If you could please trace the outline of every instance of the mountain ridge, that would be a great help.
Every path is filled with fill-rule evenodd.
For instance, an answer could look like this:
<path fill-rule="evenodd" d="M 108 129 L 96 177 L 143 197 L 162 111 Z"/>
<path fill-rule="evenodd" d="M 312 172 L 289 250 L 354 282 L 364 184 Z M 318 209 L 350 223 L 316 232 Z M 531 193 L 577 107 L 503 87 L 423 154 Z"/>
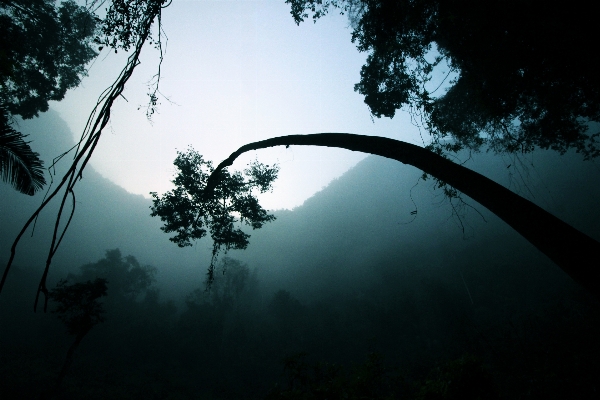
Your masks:
<path fill-rule="evenodd" d="M 421 181 L 421 171 L 392 160 L 372 156 L 366 158 L 292 211 L 275 210 L 277 220 L 256 231 L 251 231 L 250 246 L 245 251 L 231 251 L 230 255 L 257 269 L 266 285 L 275 289 L 281 287 L 310 296 L 333 289 L 346 292 L 359 291 L 362 284 L 378 282 L 381 271 L 374 273 L 382 263 L 401 270 L 416 265 L 424 269 L 456 264 L 461 257 L 512 260 L 515 252 L 525 252 L 546 265 L 550 265 L 528 243 L 486 210 L 467 198 L 462 219 L 457 218 L 456 211 L 430 181 Z M 151 264 L 159 269 L 158 279 L 167 296 L 177 297 L 202 285 L 210 258 L 210 239 L 199 240 L 192 248 L 177 248 L 160 229 L 161 221 L 149 216 L 151 200 L 129 192 L 105 178 L 88 165 L 76 189 L 76 209 L 72 225 L 55 257 L 51 273 L 51 281 L 59 280 L 66 271 L 102 258 L 107 249 L 120 248 L 124 255 L 133 254 L 143 264 Z M 522 194 L 534 196 L 559 217 L 596 238 L 600 237 L 596 222 L 599 218 L 592 205 L 600 196 L 600 189 L 591 184 L 598 175 L 594 164 L 576 162 L 574 155 L 568 155 L 569 164 L 561 156 L 543 153 L 524 160 L 538 165 L 528 167 L 538 175 L 538 183 L 553 180 L 552 187 L 536 186 L 534 180 L 521 182 Z M 3 200 L 0 209 L 0 261 L 8 259 L 11 242 L 25 221 L 40 203 L 44 193 L 31 197 L 21 195 L 4 183 L 0 188 Z M 50 111 L 37 120 L 23 122 L 19 125 L 32 141 L 32 147 L 48 161 L 73 144 L 68 128 L 57 113 Z M 41 272 L 45 263 L 56 209 L 55 203 L 39 219 L 34 237 L 24 237 L 17 250 L 16 265 L 27 265 Z M 514 189 L 516 170 L 502 158 L 483 155 L 478 160 L 467 162 L 468 166 Z M 484 256 L 481 247 L 499 247 Z M 58 165 L 56 176 L 66 167 Z"/>

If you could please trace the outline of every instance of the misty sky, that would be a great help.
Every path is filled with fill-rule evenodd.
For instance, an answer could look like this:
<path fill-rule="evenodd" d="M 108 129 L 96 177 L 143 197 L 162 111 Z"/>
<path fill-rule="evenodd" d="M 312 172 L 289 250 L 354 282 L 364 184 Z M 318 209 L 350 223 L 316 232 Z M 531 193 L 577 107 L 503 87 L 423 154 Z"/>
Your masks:
<path fill-rule="evenodd" d="M 124 95 L 113 107 L 111 124 L 107 127 L 91 163 L 100 173 L 131 192 L 147 196 L 150 191 L 164 192 L 170 189 L 176 150 L 185 150 L 190 144 L 208 159 L 219 162 L 244 143 L 281 135 L 326 132 L 344 132 L 391 137 L 422 145 L 418 130 L 412 126 L 406 113 L 399 114 L 392 120 L 386 118 L 373 121 L 361 95 L 354 92 L 352 87 L 360 80 L 360 69 L 366 57 L 351 42 L 351 31 L 347 18 L 334 12 L 314 24 L 309 20 L 297 27 L 284 0 L 235 1 L 175 0 L 163 13 L 165 58 L 162 66 L 160 90 L 172 103 L 163 98 L 151 125 L 145 118 L 147 84 L 157 72 L 158 52 L 147 46 L 140 65 L 126 88 Z M 281 167 L 280 177 L 275 184 L 275 191 L 261 199 L 267 209 L 294 208 L 365 156 L 344 150 L 292 147 L 288 149 L 281 147 L 248 154 L 238 160 L 234 167 L 241 169 L 254 157 L 267 164 L 278 162 Z M 67 122 L 78 137 L 81 133 L 87 118 L 99 95 L 118 74 L 127 56 L 103 50 L 79 88 L 69 92 L 63 101 L 51 104 Z"/>

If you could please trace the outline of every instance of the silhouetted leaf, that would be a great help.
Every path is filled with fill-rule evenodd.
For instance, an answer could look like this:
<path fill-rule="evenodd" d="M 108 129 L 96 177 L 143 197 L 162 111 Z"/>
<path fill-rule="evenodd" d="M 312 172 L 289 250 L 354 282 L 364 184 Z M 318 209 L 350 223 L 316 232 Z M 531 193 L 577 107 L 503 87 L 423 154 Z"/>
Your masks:
<path fill-rule="evenodd" d="M 24 135 L 14 130 L 8 123 L 8 118 L 4 109 L 0 109 L 0 175 L 2 180 L 13 186 L 18 191 L 25 194 L 32 195 L 44 186 L 46 182 L 44 176 L 43 163 L 39 158 L 39 154 L 33 151 L 27 142 L 24 141 Z"/>

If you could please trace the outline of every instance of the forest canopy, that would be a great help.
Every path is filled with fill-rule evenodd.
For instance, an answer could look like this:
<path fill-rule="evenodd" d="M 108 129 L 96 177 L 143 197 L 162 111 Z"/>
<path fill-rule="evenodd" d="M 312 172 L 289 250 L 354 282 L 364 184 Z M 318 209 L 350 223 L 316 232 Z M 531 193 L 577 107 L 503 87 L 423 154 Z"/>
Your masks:
<path fill-rule="evenodd" d="M 86 64 L 98 54 L 92 46 L 98 23 L 94 14 L 72 1 L 62 1 L 58 6 L 54 0 L 25 1 L 21 0 L 1 0 L 0 5 L 0 43 L 2 50 L 0 54 L 0 104 L 6 107 L 10 115 L 19 115 L 26 120 L 48 110 L 48 100 L 59 101 L 63 99 L 67 90 L 78 86 L 82 77 L 86 75 Z"/>
<path fill-rule="evenodd" d="M 13 128 L 14 116 L 19 116 L 26 120 L 48 110 L 50 101 L 61 101 L 68 90 L 77 87 L 87 73 L 86 66 L 98 54 L 93 47 L 93 38 L 97 30 L 98 20 L 91 11 L 71 0 L 57 2 L 53 0 L 0 0 L 0 177 L 20 192 L 32 195 L 46 184 L 42 169 L 43 163 L 25 140 L 26 136 Z"/>
<path fill-rule="evenodd" d="M 476 150 L 486 146 L 496 152 L 529 152 L 536 148 L 551 149 L 562 153 L 574 148 L 587 158 L 599 156 L 600 152 L 597 141 L 598 133 L 588 132 L 589 122 L 600 122 L 600 78 L 596 72 L 600 54 L 594 51 L 597 41 L 595 12 L 591 3 L 577 0 L 568 4 L 545 2 L 539 0 L 513 1 L 496 0 L 483 2 L 471 0 L 444 1 L 430 0 L 286 0 L 291 6 L 291 12 L 297 24 L 312 16 L 314 22 L 334 8 L 349 16 L 352 28 L 352 39 L 359 51 L 367 53 L 367 60 L 360 73 L 362 77 L 353 89 L 366 97 L 365 101 L 374 117 L 393 117 L 398 109 L 406 108 L 420 120 L 433 139 L 429 147 L 437 151 L 457 151 L 464 148 Z M 442 94 L 439 86 L 431 87 L 432 74 L 443 62 L 448 64 L 449 89 Z"/>

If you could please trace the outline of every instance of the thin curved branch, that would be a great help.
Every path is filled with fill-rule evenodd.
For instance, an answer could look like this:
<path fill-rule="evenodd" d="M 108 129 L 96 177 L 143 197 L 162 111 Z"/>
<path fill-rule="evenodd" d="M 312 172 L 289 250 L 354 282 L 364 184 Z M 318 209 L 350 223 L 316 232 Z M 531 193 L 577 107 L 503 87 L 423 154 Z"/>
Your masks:
<path fill-rule="evenodd" d="M 212 196 L 221 170 L 231 165 L 236 158 L 245 152 L 283 145 L 321 146 L 340 148 L 377 155 L 392 159 L 414 166 L 448 184 L 475 200 L 503 220 L 554 262 L 578 283 L 600 299 L 600 269 L 596 260 L 600 251 L 600 243 L 581 232 L 543 209 L 484 176 L 465 167 L 450 161 L 422 147 L 389 138 L 341 133 L 321 133 L 308 135 L 293 135 L 277 137 L 244 145 L 219 164 L 209 178 L 205 190 L 205 198 Z"/>

